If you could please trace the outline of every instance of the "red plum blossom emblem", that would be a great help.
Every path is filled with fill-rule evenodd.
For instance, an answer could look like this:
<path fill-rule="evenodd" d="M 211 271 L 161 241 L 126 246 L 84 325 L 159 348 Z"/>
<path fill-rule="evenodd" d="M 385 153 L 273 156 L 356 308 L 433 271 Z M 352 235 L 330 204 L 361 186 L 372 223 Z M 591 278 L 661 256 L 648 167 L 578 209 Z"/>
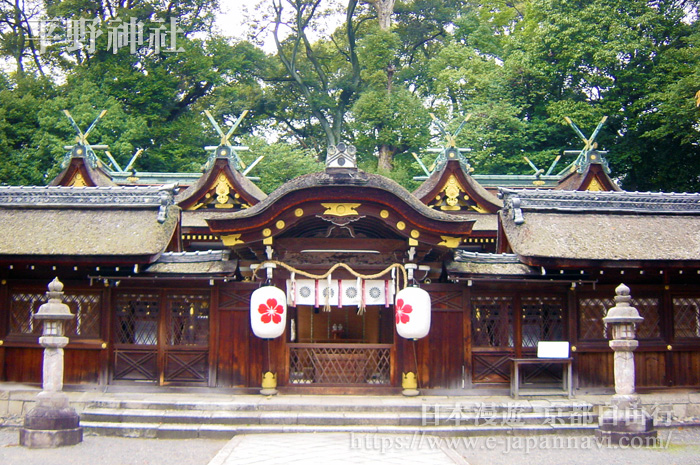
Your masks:
<path fill-rule="evenodd" d="M 396 323 L 397 324 L 401 323 L 405 324 L 409 322 L 410 318 L 409 314 L 413 311 L 412 306 L 404 302 L 403 299 L 398 299 L 395 307 Z"/>
<path fill-rule="evenodd" d="M 278 303 L 276 299 L 270 297 L 265 303 L 261 303 L 258 309 L 258 313 L 262 314 L 261 321 L 266 324 L 271 322 L 278 325 L 281 321 L 281 316 L 284 312 L 284 308 Z"/>

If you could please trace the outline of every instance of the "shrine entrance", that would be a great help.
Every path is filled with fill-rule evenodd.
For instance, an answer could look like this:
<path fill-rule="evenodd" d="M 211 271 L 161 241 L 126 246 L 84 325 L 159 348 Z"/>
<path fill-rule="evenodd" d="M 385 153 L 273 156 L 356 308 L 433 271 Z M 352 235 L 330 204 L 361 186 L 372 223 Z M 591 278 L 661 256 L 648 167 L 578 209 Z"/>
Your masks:
<path fill-rule="evenodd" d="M 289 354 L 289 384 L 321 386 L 329 385 L 378 386 L 390 386 L 394 336 L 394 323 L 393 306 L 368 306 L 363 313 L 356 307 L 332 308 L 330 312 L 307 305 L 301 305 L 290 311 L 291 325 L 294 329 L 292 342 L 288 344 Z"/>
<path fill-rule="evenodd" d="M 208 293 L 173 290 L 151 292 L 144 290 L 117 292 L 113 302 L 114 314 L 112 337 L 113 345 L 111 380 L 150 383 L 158 385 L 177 384 L 208 384 L 209 328 L 209 315 L 210 299 Z"/>

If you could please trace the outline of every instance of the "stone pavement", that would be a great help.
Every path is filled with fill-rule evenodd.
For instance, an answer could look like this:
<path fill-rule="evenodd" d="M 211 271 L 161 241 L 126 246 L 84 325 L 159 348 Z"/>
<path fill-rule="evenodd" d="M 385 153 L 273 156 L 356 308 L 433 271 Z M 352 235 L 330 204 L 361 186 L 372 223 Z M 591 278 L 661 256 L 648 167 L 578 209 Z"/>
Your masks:
<path fill-rule="evenodd" d="M 194 440 L 135 439 L 95 436 L 87 436 L 84 443 L 66 448 L 51 450 L 30 450 L 17 446 L 17 430 L 13 428 L 20 424 L 24 414 L 34 406 L 37 388 L 0 382 L 0 464 L 42 465 L 51 462 L 69 465 L 161 465 L 167 463 L 182 465 L 235 465 L 276 464 L 376 463 L 389 464 L 468 464 L 472 465 L 515 464 L 521 465 L 523 456 L 515 444 L 508 442 L 508 436 L 488 436 L 480 438 L 475 445 L 450 443 L 450 439 L 418 434 L 392 434 L 343 432 L 260 434 L 240 434 L 229 440 L 198 439 Z M 669 450 L 616 451 L 602 450 L 571 450 L 568 444 L 562 448 L 538 444 L 538 451 L 528 451 L 531 463 L 594 464 L 605 463 L 609 465 L 640 463 L 647 465 L 700 464 L 700 428 L 688 428 L 691 424 L 700 425 L 700 393 L 696 390 L 674 390 L 640 396 L 646 406 L 670 417 L 679 431 L 680 445 L 672 444 Z M 233 395 L 215 391 L 195 394 L 175 391 L 152 393 L 106 392 L 97 389 L 83 392 L 67 392 L 72 404 L 80 411 L 97 400 L 127 401 L 136 398 L 140 401 L 158 400 L 175 404 L 194 401 L 204 403 L 225 402 L 262 408 L 269 403 L 279 407 L 299 408 L 299 404 L 322 406 L 355 405 L 361 400 L 354 396 L 309 396 L 279 395 L 272 398 L 252 395 Z M 430 403 L 488 402 L 509 403 L 515 402 L 508 396 L 474 396 L 421 396 L 417 398 L 404 398 L 400 396 L 362 396 L 361 402 L 394 410 L 410 404 Z M 578 392 L 575 399 L 599 406 L 609 401 L 610 395 L 585 395 Z M 518 402 L 557 402 L 560 396 L 535 401 L 523 400 Z M 619 459 L 610 461 L 618 451 Z M 639 455 L 630 461 L 632 454 Z"/>
<path fill-rule="evenodd" d="M 344 433 L 287 433 L 283 434 L 245 435 L 236 436 L 210 461 L 208 465 L 264 465 L 275 464 L 298 465 L 324 465 L 328 464 L 349 465 L 372 463 L 380 463 L 386 465 L 441 465 L 468 464 L 457 451 L 443 446 L 439 438 L 416 435 L 383 435 Z"/>

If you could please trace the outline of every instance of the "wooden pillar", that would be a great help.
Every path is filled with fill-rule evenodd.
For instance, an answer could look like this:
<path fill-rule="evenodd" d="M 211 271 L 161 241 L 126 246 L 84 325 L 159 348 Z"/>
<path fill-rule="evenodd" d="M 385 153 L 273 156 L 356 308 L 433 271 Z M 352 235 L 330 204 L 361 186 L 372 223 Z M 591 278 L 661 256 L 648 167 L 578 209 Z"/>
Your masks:
<path fill-rule="evenodd" d="M 515 358 L 522 358 L 522 321 L 523 313 L 521 297 L 521 293 L 520 289 L 513 298 L 512 302 L 513 306 L 513 347 L 515 355 Z"/>
<path fill-rule="evenodd" d="M 671 294 L 670 273 L 666 272 L 663 278 L 663 282 L 661 306 L 661 336 L 666 344 L 667 349 L 664 354 L 665 360 L 665 375 L 664 384 L 668 386 L 674 386 L 677 377 L 674 370 L 683 369 L 687 367 L 674 367 L 673 358 L 674 328 L 674 321 L 673 302 Z"/>
<path fill-rule="evenodd" d="M 0 308 L 5 308 L 5 313 L 0 315 L 0 339 L 3 343 L 0 347 L 0 381 L 6 381 L 5 368 L 5 352 L 4 339 L 8 332 L 8 328 L 7 324 L 9 317 L 9 293 L 7 280 L 3 279 L 0 282 Z"/>
<path fill-rule="evenodd" d="M 573 367 L 573 385 L 572 387 L 574 390 L 579 388 L 578 372 L 576 366 L 576 362 L 577 356 L 576 351 L 578 343 L 578 304 L 577 287 L 570 287 L 567 293 L 566 310 L 564 314 L 567 331 L 567 337 L 570 343 L 571 351 L 570 357 L 574 358 Z"/>
<path fill-rule="evenodd" d="M 464 388 L 472 388 L 472 382 L 472 320 L 471 297 L 471 286 L 464 286 L 462 297 L 463 315 L 463 342 L 464 348 L 463 371 L 463 376 Z"/>
<path fill-rule="evenodd" d="M 99 362 L 98 385 L 105 385 L 109 384 L 110 362 L 113 356 L 114 344 L 112 309 L 114 308 L 112 297 L 113 293 L 111 288 L 105 288 L 101 295 L 101 323 L 100 334 L 103 342 L 99 355 Z"/>
<path fill-rule="evenodd" d="M 208 378 L 208 387 L 216 387 L 218 382 L 217 375 L 218 375 L 219 353 L 219 345 L 218 345 L 220 329 L 219 318 L 219 284 L 216 282 L 211 288 L 209 304 L 209 331 Z"/>

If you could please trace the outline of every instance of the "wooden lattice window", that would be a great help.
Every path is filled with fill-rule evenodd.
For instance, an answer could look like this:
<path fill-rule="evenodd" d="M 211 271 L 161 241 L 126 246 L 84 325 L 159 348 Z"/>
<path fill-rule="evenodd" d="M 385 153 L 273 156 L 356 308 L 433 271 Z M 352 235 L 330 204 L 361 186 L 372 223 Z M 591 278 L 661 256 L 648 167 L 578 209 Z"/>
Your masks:
<path fill-rule="evenodd" d="M 159 297 L 157 294 L 139 293 L 125 293 L 117 296 L 116 301 L 116 313 L 115 324 L 116 342 L 125 344 L 152 345 L 157 344 L 158 321 L 159 315 Z"/>
<path fill-rule="evenodd" d="M 169 323 L 167 327 L 167 345 L 191 345 L 204 346 L 208 345 L 209 325 L 209 299 L 207 295 L 199 294 L 179 294 L 168 296 L 169 316 Z"/>
<path fill-rule="evenodd" d="M 580 340 L 596 340 L 605 339 L 605 327 L 603 321 L 608 309 L 614 305 L 612 298 L 599 298 L 580 298 L 578 303 L 579 311 L 579 319 L 578 324 Z"/>
<path fill-rule="evenodd" d="M 640 315 L 644 319 L 641 324 L 637 326 L 637 338 L 642 339 L 661 338 L 660 315 L 660 302 L 658 298 L 633 298 L 631 301 L 631 305 L 637 309 Z"/>
<path fill-rule="evenodd" d="M 63 300 L 75 317 L 67 321 L 65 327 L 65 334 L 70 338 L 99 338 L 101 322 L 101 296 L 97 293 L 65 293 Z M 46 293 L 16 292 L 11 294 L 10 307 L 9 334 L 20 335 L 41 335 L 42 329 L 41 322 L 33 320 L 41 305 L 47 302 Z"/>
<path fill-rule="evenodd" d="M 556 341 L 563 340 L 564 336 L 563 317 L 563 303 L 561 298 L 557 296 L 526 296 L 522 298 L 522 347 L 536 347 L 539 341 Z"/>
<path fill-rule="evenodd" d="M 472 316 L 472 331 L 473 345 L 477 347 L 513 347 L 513 306 L 511 297 L 497 296 L 474 296 L 471 298 Z"/>
<path fill-rule="evenodd" d="M 596 298 L 583 298 L 579 299 L 579 338 L 582 340 L 594 340 L 607 339 L 608 335 L 603 320 L 609 309 L 615 306 L 613 298 Z M 651 297 L 647 298 L 632 298 L 630 305 L 636 308 L 640 314 L 644 319 L 637 329 L 637 339 L 646 339 L 659 338 L 661 334 L 659 305 L 660 307 L 660 302 L 658 298 Z"/>
<path fill-rule="evenodd" d="M 33 334 L 37 336 L 41 334 L 41 325 L 39 321 L 35 321 L 33 317 L 41 305 L 46 302 L 45 294 L 39 293 L 12 293 L 10 301 L 10 309 L 9 334 Z"/>
<path fill-rule="evenodd" d="M 700 338 L 700 298 L 694 297 L 673 297 L 674 338 Z"/>

